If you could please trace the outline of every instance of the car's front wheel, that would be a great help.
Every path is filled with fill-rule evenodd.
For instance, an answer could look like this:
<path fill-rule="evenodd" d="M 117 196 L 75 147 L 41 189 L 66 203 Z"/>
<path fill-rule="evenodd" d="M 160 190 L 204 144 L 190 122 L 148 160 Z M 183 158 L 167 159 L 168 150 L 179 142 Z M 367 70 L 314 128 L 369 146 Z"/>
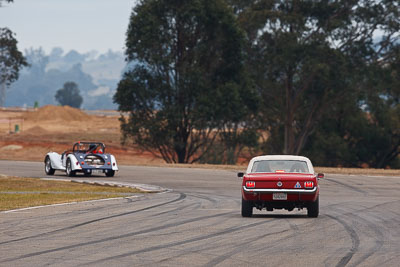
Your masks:
<path fill-rule="evenodd" d="M 49 156 L 47 156 L 45 162 L 45 173 L 48 175 L 53 175 L 55 173 L 55 169 L 53 169 L 51 165 L 51 161 Z"/>
<path fill-rule="evenodd" d="M 66 166 L 66 175 L 70 177 L 74 177 L 75 175 L 75 171 L 72 170 L 72 164 L 70 159 L 67 159 Z"/>
<path fill-rule="evenodd" d="M 253 203 L 251 201 L 247 201 L 242 198 L 242 202 L 241 213 L 242 217 L 251 217 L 253 212 Z"/>
<path fill-rule="evenodd" d="M 316 200 L 317 201 L 311 202 L 307 208 L 307 216 L 310 217 L 314 217 L 314 218 L 318 217 L 319 213 L 319 195 Z"/>

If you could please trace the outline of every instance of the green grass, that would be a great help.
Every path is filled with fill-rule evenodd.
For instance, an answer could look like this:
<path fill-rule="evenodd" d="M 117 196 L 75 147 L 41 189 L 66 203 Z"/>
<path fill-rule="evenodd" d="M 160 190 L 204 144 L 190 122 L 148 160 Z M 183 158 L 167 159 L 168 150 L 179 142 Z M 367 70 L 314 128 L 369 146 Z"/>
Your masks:
<path fill-rule="evenodd" d="M 54 181 L 42 180 L 34 178 L 22 178 L 16 177 L 0 176 L 0 211 L 37 206 L 61 203 L 73 202 L 100 199 L 109 198 L 124 197 L 138 193 L 143 193 L 142 191 L 132 188 L 95 185 L 68 182 L 64 181 Z"/>

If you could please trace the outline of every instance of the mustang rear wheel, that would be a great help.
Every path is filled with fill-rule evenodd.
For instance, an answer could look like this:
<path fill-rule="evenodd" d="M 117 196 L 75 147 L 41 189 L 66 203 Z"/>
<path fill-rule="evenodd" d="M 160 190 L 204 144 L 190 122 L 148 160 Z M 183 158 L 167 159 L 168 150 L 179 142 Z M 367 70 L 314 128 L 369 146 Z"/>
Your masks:
<path fill-rule="evenodd" d="M 242 217 L 251 217 L 253 212 L 253 203 L 251 201 L 247 201 L 242 198 L 242 204 L 241 213 Z"/>
<path fill-rule="evenodd" d="M 66 166 L 66 175 L 70 177 L 74 177 L 75 175 L 75 171 L 72 170 L 72 165 L 70 159 L 67 159 Z"/>
<path fill-rule="evenodd" d="M 45 173 L 48 175 L 53 175 L 55 173 L 55 169 L 53 169 L 51 165 L 51 161 L 49 157 L 50 156 L 47 156 L 45 162 Z"/>
<path fill-rule="evenodd" d="M 319 196 L 318 196 L 315 202 L 310 203 L 308 207 L 307 208 L 307 216 L 310 217 L 314 217 L 314 218 L 318 217 L 319 213 Z"/>

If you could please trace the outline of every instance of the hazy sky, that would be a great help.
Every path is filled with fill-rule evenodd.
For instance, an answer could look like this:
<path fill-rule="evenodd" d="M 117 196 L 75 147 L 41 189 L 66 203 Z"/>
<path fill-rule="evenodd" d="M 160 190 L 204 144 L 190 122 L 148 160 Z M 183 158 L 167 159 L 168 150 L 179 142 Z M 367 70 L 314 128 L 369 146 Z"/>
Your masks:
<path fill-rule="evenodd" d="M 8 4 L 4 4 L 0 9 L 0 27 L 8 27 L 15 33 L 18 41 L 18 48 L 23 51 L 24 49 L 32 47 L 37 48 L 42 47 L 46 52 L 50 52 L 53 47 L 62 47 L 66 52 L 72 49 L 74 49 L 81 53 L 96 49 L 100 52 L 105 52 L 109 49 L 122 51 L 124 47 L 125 36 L 132 8 L 137 0 L 14 0 L 14 3 Z"/>

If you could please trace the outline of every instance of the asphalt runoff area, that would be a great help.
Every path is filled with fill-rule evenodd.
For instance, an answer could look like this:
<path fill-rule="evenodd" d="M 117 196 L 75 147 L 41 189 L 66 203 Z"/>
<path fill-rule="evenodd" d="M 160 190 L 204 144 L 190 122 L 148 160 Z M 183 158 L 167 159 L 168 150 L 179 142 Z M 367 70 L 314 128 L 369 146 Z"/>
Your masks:
<path fill-rule="evenodd" d="M 240 214 L 240 182 L 234 170 L 213 170 L 205 169 L 120 166 L 120 170 L 114 178 L 99 176 L 89 178 L 79 177 L 88 180 L 110 180 L 123 183 L 156 185 L 171 190 L 152 194 L 141 194 L 128 198 L 47 207 L 0 214 L 0 266 L 143 266 L 356 266 L 398 266 L 400 258 L 400 177 L 386 177 L 330 175 L 320 181 L 320 216 L 316 218 L 307 218 L 306 210 L 289 212 L 279 210 L 272 212 L 255 210 L 253 218 L 242 218 Z M 0 161 L 0 174 L 44 178 L 44 163 L 28 162 Z M 65 179 L 65 174 L 57 172 L 52 178 Z"/>

